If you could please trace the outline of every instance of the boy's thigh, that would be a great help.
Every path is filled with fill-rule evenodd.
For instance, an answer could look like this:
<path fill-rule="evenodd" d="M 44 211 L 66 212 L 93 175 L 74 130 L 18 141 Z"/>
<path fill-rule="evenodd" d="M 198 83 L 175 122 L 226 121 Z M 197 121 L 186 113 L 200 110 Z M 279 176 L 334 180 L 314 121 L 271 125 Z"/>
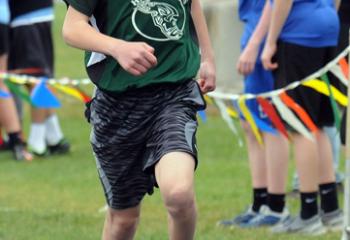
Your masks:
<path fill-rule="evenodd" d="M 127 100 L 115 99 L 97 91 L 96 95 L 90 107 L 90 119 L 92 126 L 91 138 L 90 138 L 97 165 L 99 175 L 105 194 L 106 199 L 110 208 L 120 210 L 138 206 L 145 194 L 153 189 L 153 181 L 151 175 L 143 171 L 143 165 L 142 158 L 146 139 L 144 125 L 140 123 L 145 119 L 136 117 L 135 114 L 130 114 L 133 110 L 134 105 Z"/>
<path fill-rule="evenodd" d="M 177 190 L 183 192 L 190 192 L 193 190 L 194 180 L 194 176 L 195 162 L 193 156 L 187 153 L 181 152 L 172 152 L 163 156 L 160 161 L 156 164 L 155 169 L 155 176 L 158 184 L 160 188 L 163 193 L 168 191 Z"/>

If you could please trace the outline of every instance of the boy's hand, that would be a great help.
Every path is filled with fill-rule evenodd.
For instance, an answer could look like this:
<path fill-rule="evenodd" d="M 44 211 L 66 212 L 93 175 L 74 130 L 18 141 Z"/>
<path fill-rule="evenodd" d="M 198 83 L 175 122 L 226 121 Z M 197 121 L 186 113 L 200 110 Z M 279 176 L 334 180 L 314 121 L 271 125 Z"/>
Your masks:
<path fill-rule="evenodd" d="M 199 73 L 199 77 L 198 82 L 200 87 L 203 94 L 205 94 L 211 91 L 214 91 L 216 87 L 216 73 L 215 64 L 211 61 L 205 61 L 201 63 L 201 65 Z"/>
<path fill-rule="evenodd" d="M 121 41 L 117 47 L 113 47 L 111 51 L 111 55 L 117 60 L 124 70 L 135 76 L 140 76 L 146 73 L 148 70 L 157 65 L 157 59 L 154 54 L 154 49 L 147 44 L 142 42 L 131 42 Z"/>
<path fill-rule="evenodd" d="M 249 75 L 254 70 L 258 54 L 259 50 L 259 45 L 255 46 L 248 44 L 243 51 L 240 56 L 236 67 L 238 72 L 242 75 Z"/>
<path fill-rule="evenodd" d="M 266 44 L 263 51 L 261 58 L 263 65 L 266 70 L 274 70 L 278 68 L 278 63 L 275 62 L 274 64 L 272 61 L 272 59 L 275 54 L 277 50 L 277 46 L 276 43 L 266 43 Z"/>

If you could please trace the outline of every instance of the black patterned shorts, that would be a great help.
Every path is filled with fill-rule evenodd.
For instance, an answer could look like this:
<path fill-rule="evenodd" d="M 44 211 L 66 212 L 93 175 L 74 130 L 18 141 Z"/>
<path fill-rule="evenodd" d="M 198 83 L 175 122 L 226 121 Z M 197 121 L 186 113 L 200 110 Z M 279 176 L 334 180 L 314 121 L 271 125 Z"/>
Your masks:
<path fill-rule="evenodd" d="M 197 127 L 196 111 L 205 108 L 205 104 L 196 81 L 191 80 L 181 83 L 175 83 L 158 84 L 137 89 L 133 89 L 113 96 L 97 89 L 95 97 L 89 106 L 87 115 L 92 125 L 91 142 L 96 160 L 99 174 L 105 193 L 108 205 L 114 209 L 124 209 L 137 206 L 146 193 L 152 193 L 155 185 L 154 166 L 165 154 L 172 152 L 186 152 L 193 156 L 197 164 L 197 153 L 195 136 Z"/>

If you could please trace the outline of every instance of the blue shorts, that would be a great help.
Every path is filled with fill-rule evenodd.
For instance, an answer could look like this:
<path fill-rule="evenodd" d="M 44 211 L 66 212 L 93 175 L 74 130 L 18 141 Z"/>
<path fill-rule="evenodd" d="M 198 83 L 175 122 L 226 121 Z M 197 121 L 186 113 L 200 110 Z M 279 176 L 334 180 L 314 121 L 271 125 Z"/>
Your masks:
<path fill-rule="evenodd" d="M 258 94 L 261 93 L 268 92 L 274 89 L 274 82 L 273 77 L 271 72 L 265 70 L 261 62 L 257 62 L 257 63 L 253 72 L 249 75 L 245 77 L 244 82 L 244 93 Z M 247 106 L 251 112 L 262 120 L 269 124 L 270 124 L 270 122 L 268 118 L 264 113 L 261 108 L 256 99 L 252 99 L 246 101 Z"/>

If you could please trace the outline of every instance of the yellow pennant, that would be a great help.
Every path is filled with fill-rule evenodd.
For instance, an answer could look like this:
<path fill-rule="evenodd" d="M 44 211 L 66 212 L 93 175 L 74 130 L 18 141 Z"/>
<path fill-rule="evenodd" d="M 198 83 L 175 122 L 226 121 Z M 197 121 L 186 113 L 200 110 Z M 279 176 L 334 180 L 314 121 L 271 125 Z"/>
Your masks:
<path fill-rule="evenodd" d="M 84 102 L 84 98 L 83 97 L 79 91 L 71 87 L 63 85 L 57 84 L 53 84 L 52 86 L 59 90 L 68 95 L 70 95 L 83 102 Z"/>
<path fill-rule="evenodd" d="M 207 95 L 204 95 L 204 100 L 205 100 L 207 104 L 212 105 L 214 104 L 213 100 L 211 99 L 212 98 Z"/>
<path fill-rule="evenodd" d="M 241 110 L 244 117 L 250 125 L 253 132 L 256 138 L 260 145 L 263 145 L 263 141 L 257 126 L 247 106 L 246 107 L 245 98 L 243 95 L 242 97 L 240 97 L 238 101 L 239 107 Z"/>
<path fill-rule="evenodd" d="M 311 79 L 301 84 L 303 85 L 312 88 L 320 93 L 321 93 L 327 96 L 330 96 L 330 92 L 328 88 L 326 83 L 320 80 L 316 79 Z M 332 85 L 330 87 L 333 94 L 334 98 L 337 102 L 343 106 L 347 106 L 348 104 L 348 97 L 343 94 L 336 88 Z"/>
<path fill-rule="evenodd" d="M 230 116 L 230 117 L 234 118 L 238 118 L 239 116 L 237 112 L 231 107 L 227 107 L 227 112 Z"/>

